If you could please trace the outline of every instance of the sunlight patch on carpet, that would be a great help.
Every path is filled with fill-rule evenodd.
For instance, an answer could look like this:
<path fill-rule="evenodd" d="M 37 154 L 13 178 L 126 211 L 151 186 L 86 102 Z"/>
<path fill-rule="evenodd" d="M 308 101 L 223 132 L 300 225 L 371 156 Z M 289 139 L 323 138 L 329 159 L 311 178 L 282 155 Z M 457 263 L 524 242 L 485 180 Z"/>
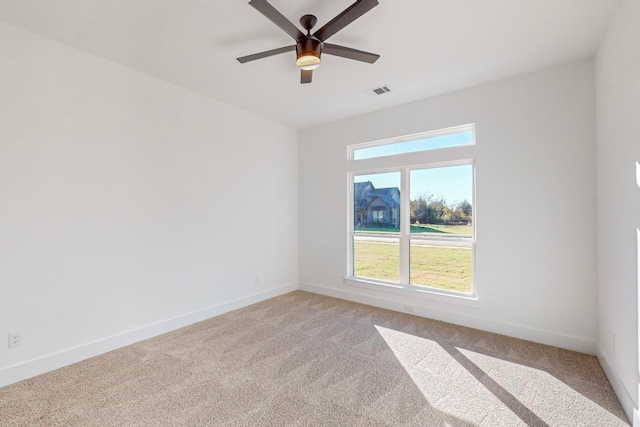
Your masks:
<path fill-rule="evenodd" d="M 626 425 L 620 419 L 552 375 L 544 371 L 480 353 L 459 348 L 459 351 L 510 394 L 533 411 L 542 419 L 551 425 L 578 425 L 621 426 Z"/>
<path fill-rule="evenodd" d="M 527 424 L 511 411 L 445 350 L 437 342 L 379 326 L 375 327 L 385 341 L 407 373 L 431 406 L 443 412 L 459 418 L 469 423 L 487 425 L 527 426 Z"/>
<path fill-rule="evenodd" d="M 469 422 L 480 425 L 539 426 L 591 425 L 603 426 L 625 426 L 624 422 L 608 411 L 545 371 L 471 351 L 443 342 L 438 342 L 380 326 L 375 327 L 430 405 L 439 410 Z"/>

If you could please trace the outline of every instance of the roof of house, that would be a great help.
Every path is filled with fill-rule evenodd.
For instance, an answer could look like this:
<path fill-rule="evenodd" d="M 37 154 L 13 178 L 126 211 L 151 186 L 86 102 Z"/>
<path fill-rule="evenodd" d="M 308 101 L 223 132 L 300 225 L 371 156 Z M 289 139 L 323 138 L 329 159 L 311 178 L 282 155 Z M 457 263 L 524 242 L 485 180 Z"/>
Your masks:
<path fill-rule="evenodd" d="M 375 195 L 379 198 L 386 204 L 390 207 L 395 208 L 399 207 L 399 204 L 394 198 L 387 194 L 377 194 Z"/>
<path fill-rule="evenodd" d="M 370 181 L 366 181 L 368 182 L 363 182 L 355 183 L 354 186 L 354 198 L 355 200 L 359 200 L 363 198 L 368 193 L 369 193 L 375 189 L 373 185 Z"/>
<path fill-rule="evenodd" d="M 367 182 L 354 183 L 354 200 L 356 201 L 356 205 L 365 208 L 369 206 L 376 198 L 379 198 L 390 207 L 395 208 L 399 207 L 399 203 L 394 198 L 395 193 L 399 194 L 399 190 L 397 187 L 393 187 L 376 189 L 370 181 Z"/>

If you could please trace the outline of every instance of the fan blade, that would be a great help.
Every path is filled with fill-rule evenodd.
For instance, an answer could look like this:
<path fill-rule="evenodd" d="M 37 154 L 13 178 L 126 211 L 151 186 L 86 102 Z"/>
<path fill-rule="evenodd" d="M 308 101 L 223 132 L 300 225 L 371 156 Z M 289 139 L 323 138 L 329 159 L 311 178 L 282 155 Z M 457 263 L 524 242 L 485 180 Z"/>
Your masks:
<path fill-rule="evenodd" d="M 297 49 L 295 45 L 283 47 L 262 52 L 258 53 L 237 58 L 240 63 L 244 63 L 255 60 L 267 57 L 276 55 Z"/>
<path fill-rule="evenodd" d="M 357 0 L 356 2 L 334 18 L 313 34 L 313 36 L 323 42 L 327 39 L 364 14 L 379 4 L 378 0 Z"/>
<path fill-rule="evenodd" d="M 300 83 L 303 84 L 310 83 L 312 82 L 312 78 L 313 70 L 301 70 L 301 79 Z"/>
<path fill-rule="evenodd" d="M 248 3 L 261 13 L 297 41 L 304 40 L 306 37 L 294 24 L 281 14 L 281 13 L 265 0 L 252 0 Z"/>
<path fill-rule="evenodd" d="M 380 56 L 380 55 L 358 50 L 342 46 L 325 43 L 324 42 L 322 50 L 323 54 L 327 54 L 346 58 L 369 63 L 374 63 Z"/>

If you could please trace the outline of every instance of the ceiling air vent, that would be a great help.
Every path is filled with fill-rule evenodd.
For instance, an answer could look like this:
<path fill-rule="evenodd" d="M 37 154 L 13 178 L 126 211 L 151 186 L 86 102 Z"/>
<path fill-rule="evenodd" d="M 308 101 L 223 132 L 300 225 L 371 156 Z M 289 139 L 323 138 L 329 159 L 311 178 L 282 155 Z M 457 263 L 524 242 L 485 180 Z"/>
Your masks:
<path fill-rule="evenodd" d="M 388 92 L 391 92 L 391 88 L 390 90 L 387 86 L 381 86 L 376 88 L 368 91 L 370 95 L 383 95 Z"/>
<path fill-rule="evenodd" d="M 387 86 L 382 86 L 366 91 L 370 94 L 369 95 L 373 96 L 382 95 L 387 93 L 391 91 L 390 90 Z"/>

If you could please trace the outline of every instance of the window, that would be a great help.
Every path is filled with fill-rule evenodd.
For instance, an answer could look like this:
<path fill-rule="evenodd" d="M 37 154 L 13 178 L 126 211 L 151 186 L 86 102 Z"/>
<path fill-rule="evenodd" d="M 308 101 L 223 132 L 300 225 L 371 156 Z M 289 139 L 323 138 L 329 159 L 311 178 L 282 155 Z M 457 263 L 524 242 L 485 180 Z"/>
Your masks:
<path fill-rule="evenodd" d="M 358 160 L 402 154 L 419 152 L 423 151 L 468 145 L 474 145 L 474 132 L 472 127 L 468 126 L 462 126 L 453 128 L 422 134 L 358 145 L 350 147 L 350 159 Z"/>
<path fill-rule="evenodd" d="M 472 215 L 473 165 L 456 166 L 409 170 L 410 208 L 409 247 L 409 283 L 418 286 L 425 286 L 445 290 L 468 293 L 472 292 L 472 269 L 473 227 Z"/>
<path fill-rule="evenodd" d="M 400 208 L 400 172 L 370 174 L 355 176 L 353 182 L 354 196 L 352 203 L 354 214 L 352 233 L 353 261 L 352 266 L 353 276 L 395 282 L 399 281 L 399 265 L 400 255 L 399 248 L 400 226 L 397 213 L 395 222 L 391 216 L 387 222 L 383 210 L 385 206 L 398 212 Z"/>
<path fill-rule="evenodd" d="M 377 170 L 353 171 L 349 173 L 350 187 L 349 206 L 354 218 L 349 227 L 349 243 L 348 278 L 356 281 L 424 291 L 471 296 L 475 294 L 473 274 L 475 244 L 474 235 L 474 167 L 472 159 L 457 159 L 454 155 L 452 160 L 435 164 L 425 163 L 404 165 Z M 439 134 L 437 138 L 444 138 L 474 141 L 474 128 L 467 126 L 461 132 L 456 128 L 446 135 Z M 385 145 L 374 145 L 378 148 L 392 147 L 385 155 L 379 153 L 378 157 L 393 156 L 398 153 L 392 142 Z M 429 134 L 417 137 L 422 141 L 430 139 Z M 350 152 L 356 154 L 359 149 L 355 146 L 350 148 Z M 423 155 L 419 160 L 428 160 Z"/>

